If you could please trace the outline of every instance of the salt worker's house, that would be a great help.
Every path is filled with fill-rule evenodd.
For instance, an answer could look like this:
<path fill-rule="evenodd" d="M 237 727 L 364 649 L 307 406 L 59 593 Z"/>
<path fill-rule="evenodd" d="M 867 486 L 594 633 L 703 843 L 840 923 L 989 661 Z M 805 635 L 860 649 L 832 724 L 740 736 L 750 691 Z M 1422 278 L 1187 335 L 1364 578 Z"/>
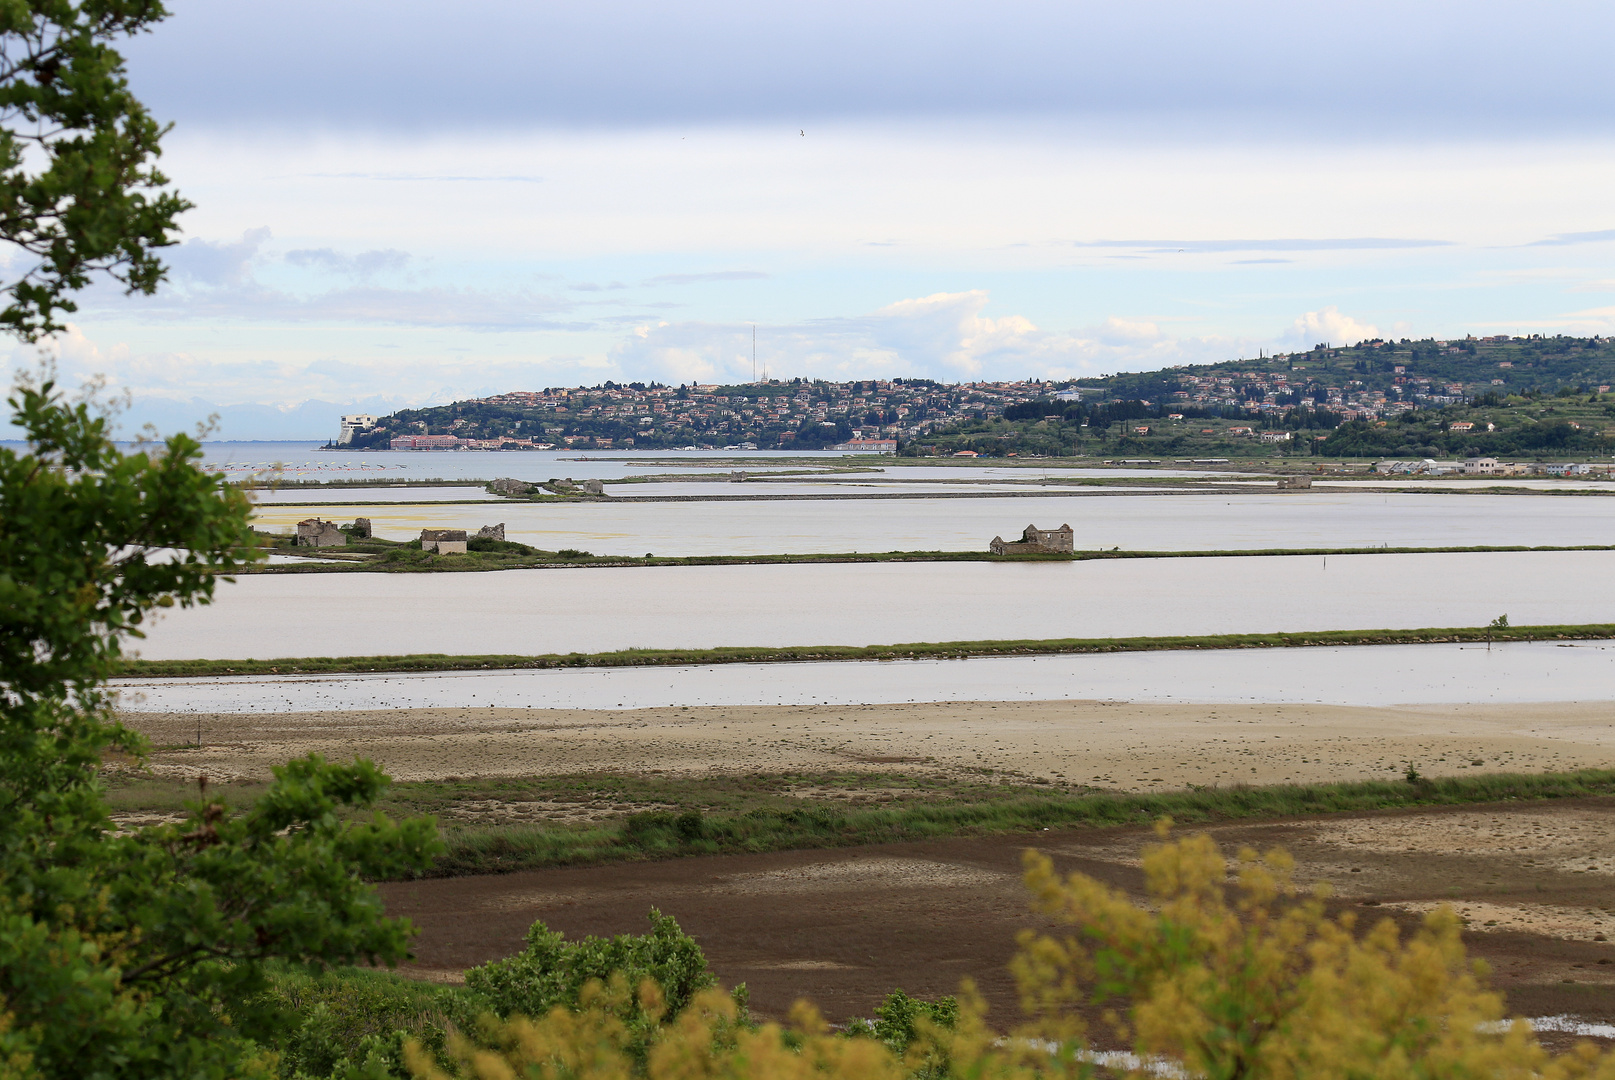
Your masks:
<path fill-rule="evenodd" d="M 1040 530 L 1034 525 L 1027 525 L 1019 541 L 1005 541 L 996 535 L 990 543 L 990 552 L 995 555 L 1072 553 L 1074 549 L 1074 533 L 1070 524 L 1065 524 L 1052 530 Z"/>

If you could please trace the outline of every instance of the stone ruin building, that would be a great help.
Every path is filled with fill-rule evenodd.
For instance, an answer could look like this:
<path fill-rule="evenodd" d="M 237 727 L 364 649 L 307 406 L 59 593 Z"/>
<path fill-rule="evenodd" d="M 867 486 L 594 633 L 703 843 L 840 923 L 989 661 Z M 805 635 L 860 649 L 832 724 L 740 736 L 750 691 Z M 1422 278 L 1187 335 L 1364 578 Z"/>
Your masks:
<path fill-rule="evenodd" d="M 505 533 L 505 527 L 504 523 L 499 523 L 495 525 L 489 525 L 479 528 L 476 534 L 476 538 L 481 539 L 492 539 L 502 541 L 506 540 Z"/>
<path fill-rule="evenodd" d="M 306 546 L 318 548 L 344 546 L 348 543 L 348 536 L 334 523 L 315 517 L 298 522 L 296 527 L 295 542 L 296 546 Z"/>
<path fill-rule="evenodd" d="M 597 479 L 586 479 L 582 481 L 575 481 L 571 478 L 558 479 L 552 478 L 545 486 L 558 494 L 575 495 L 580 493 L 599 496 L 605 494 L 602 482 Z"/>
<path fill-rule="evenodd" d="M 1005 541 L 996 535 L 989 546 L 993 555 L 1071 553 L 1074 549 L 1074 533 L 1070 524 L 1064 524 L 1058 528 L 1051 530 L 1040 530 L 1034 525 L 1027 525 L 1019 541 Z"/>
<path fill-rule="evenodd" d="M 420 538 L 422 551 L 433 551 L 439 554 L 462 554 L 467 552 L 467 534 L 466 530 L 442 529 L 423 529 Z"/>

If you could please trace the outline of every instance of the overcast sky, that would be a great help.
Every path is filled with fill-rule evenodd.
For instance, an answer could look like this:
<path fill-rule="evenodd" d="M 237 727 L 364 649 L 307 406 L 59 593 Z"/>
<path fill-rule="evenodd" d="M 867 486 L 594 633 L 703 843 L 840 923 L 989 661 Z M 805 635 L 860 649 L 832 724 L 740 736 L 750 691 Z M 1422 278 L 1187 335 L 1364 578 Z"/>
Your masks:
<path fill-rule="evenodd" d="M 223 438 L 324 436 L 335 407 L 388 408 L 513 389 L 653 378 L 675 383 L 749 377 L 753 323 L 759 356 L 774 376 L 988 378 L 1093 374 L 1370 337 L 1615 330 L 1615 6 L 1606 4 L 1086 2 L 889 3 L 408 2 L 179 0 L 169 21 L 126 48 L 136 90 L 173 129 L 162 165 L 196 206 L 160 296 L 133 300 L 97 289 L 55 349 L 70 376 L 103 371 L 161 420 L 228 405 Z"/>

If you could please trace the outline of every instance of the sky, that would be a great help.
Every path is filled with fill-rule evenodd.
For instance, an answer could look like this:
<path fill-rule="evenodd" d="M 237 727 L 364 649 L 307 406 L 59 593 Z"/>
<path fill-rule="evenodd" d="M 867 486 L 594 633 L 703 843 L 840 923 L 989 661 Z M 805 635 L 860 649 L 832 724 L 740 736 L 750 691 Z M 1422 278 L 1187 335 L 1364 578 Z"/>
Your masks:
<path fill-rule="evenodd" d="M 1000 4 L 821 0 L 815 4 L 530 0 L 279 2 L 176 0 L 165 24 L 124 46 L 134 91 L 167 123 L 163 169 L 192 203 L 159 295 L 130 298 L 105 285 L 88 290 L 69 330 L 44 346 L 69 382 L 98 373 L 133 396 L 128 422 L 182 428 L 217 412 L 220 438 L 325 438 L 342 411 L 383 411 L 511 390 L 617 381 L 748 381 L 756 367 L 774 377 L 1064 378 L 1219 360 L 1373 337 L 1615 332 L 1615 7 L 1606 3 L 1288 2 L 1009 0 Z M 34 363 L 33 347 L 14 347 L 13 366 Z"/>

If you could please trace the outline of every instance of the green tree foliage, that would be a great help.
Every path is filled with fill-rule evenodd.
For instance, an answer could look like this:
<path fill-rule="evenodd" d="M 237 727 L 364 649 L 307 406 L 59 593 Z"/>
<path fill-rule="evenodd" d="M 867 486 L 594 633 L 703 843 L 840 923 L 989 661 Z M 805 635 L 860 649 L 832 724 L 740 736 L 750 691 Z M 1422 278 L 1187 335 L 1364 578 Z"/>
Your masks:
<path fill-rule="evenodd" d="M 627 1013 L 622 1017 L 632 1031 L 648 1034 L 660 1016 L 677 1016 L 699 992 L 717 985 L 699 945 L 680 928 L 675 920 L 653 908 L 650 912 L 651 933 L 644 935 L 621 935 L 608 939 L 589 937 L 571 943 L 541 922 L 535 922 L 528 932 L 524 952 L 467 971 L 466 987 L 486 999 L 500 1016 L 540 1016 L 557 1007 L 577 1009 L 586 985 L 619 976 L 635 987 L 647 979 L 655 985 L 664 1011 L 654 1018 L 638 1007 L 636 999 L 626 998 Z"/>
<path fill-rule="evenodd" d="M 146 31 L 167 14 L 160 0 L 9 0 L 0 6 L 0 236 L 25 252 L 31 265 L 7 287 L 11 303 L 0 313 L 0 325 L 29 340 L 62 328 L 55 315 L 77 309 L 68 294 L 85 286 L 96 272 L 108 274 L 134 292 L 153 293 L 165 272 L 154 251 L 173 243 L 174 218 L 190 205 L 164 188 L 168 180 L 153 167 L 164 130 L 128 88 L 122 56 L 111 45 L 116 39 Z"/>
<path fill-rule="evenodd" d="M 27 433 L 27 451 L 0 448 L 0 1077 L 7 1061 L 49 1077 L 217 1077 L 262 1073 L 273 1061 L 252 1041 L 263 1025 L 243 1003 L 262 989 L 264 960 L 391 962 L 405 956 L 409 924 L 386 918 L 366 878 L 421 870 L 436 845 L 431 822 L 353 821 L 351 811 L 374 802 L 387 781 L 369 762 L 334 767 L 313 756 L 278 768 L 274 785 L 249 811 L 237 815 L 202 791 L 184 823 L 119 832 L 107 813 L 99 772 L 114 750 L 139 758 L 143 741 L 114 718 L 104 681 L 116 671 L 125 637 L 135 636 L 155 609 L 209 602 L 220 576 L 254 559 L 245 497 L 195 465 L 201 447 L 185 435 L 129 454 L 109 439 L 108 421 L 85 403 L 70 404 L 48 383 L 19 387 L 10 399 L 13 422 Z"/>

